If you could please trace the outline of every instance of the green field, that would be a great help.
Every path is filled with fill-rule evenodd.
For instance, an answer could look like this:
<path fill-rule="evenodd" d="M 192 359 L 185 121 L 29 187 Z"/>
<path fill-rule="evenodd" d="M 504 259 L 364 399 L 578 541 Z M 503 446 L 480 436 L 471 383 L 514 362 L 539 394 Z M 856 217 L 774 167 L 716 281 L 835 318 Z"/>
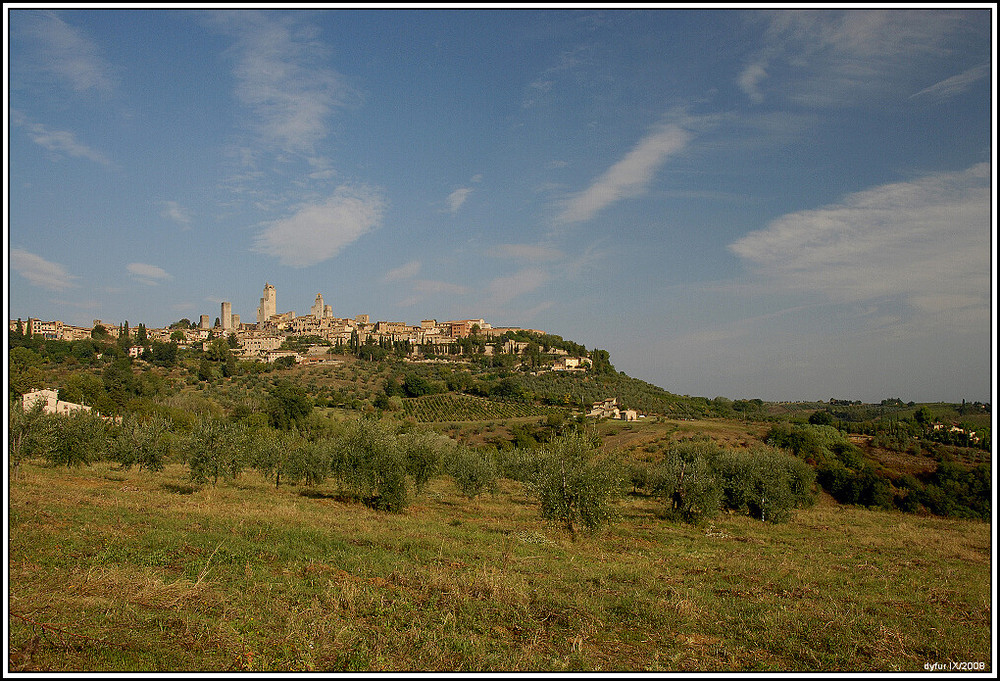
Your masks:
<path fill-rule="evenodd" d="M 78 468 L 53 467 L 28 461 L 9 484 L 9 671 L 602 671 L 923 671 L 926 664 L 974 663 L 991 673 L 991 527 L 986 523 L 840 506 L 824 495 L 814 507 L 796 510 L 790 522 L 776 525 L 724 513 L 703 526 L 664 521 L 654 500 L 630 496 L 620 503 L 621 518 L 602 532 L 572 541 L 564 531 L 540 519 L 537 505 L 518 484 L 504 479 L 496 493 L 469 500 L 459 495 L 450 477 L 439 477 L 401 513 L 382 513 L 350 500 L 334 486 L 274 488 L 251 471 L 218 486 L 192 484 L 185 465 L 169 464 L 164 472 L 119 471 L 109 462 Z"/>
<path fill-rule="evenodd" d="M 484 421 L 544 415 L 551 413 L 559 414 L 566 413 L 565 409 L 554 407 L 521 403 L 501 402 L 471 396 L 451 394 L 443 394 L 403 399 L 403 414 L 420 422 Z"/>

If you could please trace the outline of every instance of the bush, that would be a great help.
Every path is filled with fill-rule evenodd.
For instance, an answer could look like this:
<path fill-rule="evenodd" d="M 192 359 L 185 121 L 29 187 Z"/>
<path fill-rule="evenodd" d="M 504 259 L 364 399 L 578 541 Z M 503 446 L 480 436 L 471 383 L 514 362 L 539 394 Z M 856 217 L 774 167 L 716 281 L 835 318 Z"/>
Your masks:
<path fill-rule="evenodd" d="M 186 439 L 185 443 L 191 479 L 202 484 L 210 479 L 216 485 L 220 477 L 224 479 L 235 479 L 250 460 L 249 431 L 244 425 L 228 423 L 218 419 L 204 418 L 199 420 Z"/>
<path fill-rule="evenodd" d="M 159 471 L 163 469 L 168 447 L 166 436 L 170 426 L 167 421 L 158 417 L 143 419 L 128 414 L 115 431 L 112 443 L 112 450 L 114 458 L 123 469 L 129 469 L 133 466 L 153 471 Z"/>
<path fill-rule="evenodd" d="M 406 462 L 403 448 L 395 432 L 381 421 L 365 418 L 348 424 L 341 435 L 334 442 L 332 449 L 332 471 L 339 480 L 350 487 L 368 504 L 382 510 L 401 511 L 408 503 L 406 483 Z"/>
<path fill-rule="evenodd" d="M 911 492 L 922 505 L 937 515 L 980 519 L 986 521 L 991 520 L 992 480 L 990 464 L 981 464 L 969 470 L 952 462 L 942 462 L 928 478 L 922 489 Z"/>
<path fill-rule="evenodd" d="M 444 461 L 445 471 L 453 478 L 461 493 L 469 499 L 473 499 L 487 491 L 492 492 L 496 489 L 497 475 L 497 465 L 490 453 L 483 451 L 478 451 L 463 445 L 455 447 L 449 452 Z"/>
<path fill-rule="evenodd" d="M 713 517 L 718 513 L 721 505 L 723 493 L 711 462 L 707 457 L 699 456 L 689 459 L 676 450 L 667 453 L 665 460 L 650 472 L 647 484 L 651 492 L 665 503 L 667 517 L 679 517 L 689 522 L 693 522 Z"/>
<path fill-rule="evenodd" d="M 272 388 L 265 403 L 265 409 L 272 427 L 283 430 L 289 430 L 293 428 L 302 428 L 312 411 L 314 403 L 303 388 L 288 382 L 282 382 Z"/>
<path fill-rule="evenodd" d="M 276 472 L 276 487 L 283 472 L 288 481 L 296 484 L 301 482 L 309 486 L 322 484 L 330 473 L 332 456 L 332 452 L 335 445 L 331 440 L 324 438 L 311 442 L 295 435 L 287 435 L 282 438 L 287 453 L 284 457 Z"/>
<path fill-rule="evenodd" d="M 48 458 L 56 443 L 56 417 L 44 413 L 42 403 L 38 402 L 28 410 L 24 410 L 20 399 L 11 399 L 9 403 L 9 423 L 8 440 L 9 454 L 8 465 L 11 472 L 15 474 L 21 463 L 29 458 L 40 457 Z"/>
<path fill-rule="evenodd" d="M 417 491 L 422 492 L 429 480 L 440 472 L 445 452 L 449 451 L 454 445 L 451 439 L 433 432 L 412 432 L 400 436 L 400 440 L 403 447 L 407 473 L 412 477 Z"/>
<path fill-rule="evenodd" d="M 728 508 L 768 522 L 783 522 L 790 519 L 792 508 L 810 505 L 814 500 L 813 484 L 814 474 L 811 468 L 800 460 L 768 447 L 760 447 L 745 451 L 728 451 L 718 459 L 718 471 L 722 484 L 724 505 Z"/>
<path fill-rule="evenodd" d="M 80 411 L 67 415 L 54 417 L 55 444 L 48 452 L 48 459 L 54 465 L 76 466 L 87 465 L 98 460 L 107 448 L 108 436 L 106 423 L 101 417 L 85 411 Z"/>
<path fill-rule="evenodd" d="M 624 494 L 626 481 L 622 470 L 609 460 L 598 458 L 591 440 L 581 433 L 572 433 L 554 438 L 541 453 L 542 463 L 540 472 L 531 488 L 541 505 L 541 513 L 544 518 L 562 523 L 575 539 L 580 525 L 592 532 L 612 521 L 616 515 L 612 503 Z"/>
<path fill-rule="evenodd" d="M 536 481 L 542 469 L 544 462 L 544 457 L 540 452 L 533 448 L 511 447 L 507 446 L 496 451 L 496 459 L 499 474 L 508 479 L 531 485 Z"/>

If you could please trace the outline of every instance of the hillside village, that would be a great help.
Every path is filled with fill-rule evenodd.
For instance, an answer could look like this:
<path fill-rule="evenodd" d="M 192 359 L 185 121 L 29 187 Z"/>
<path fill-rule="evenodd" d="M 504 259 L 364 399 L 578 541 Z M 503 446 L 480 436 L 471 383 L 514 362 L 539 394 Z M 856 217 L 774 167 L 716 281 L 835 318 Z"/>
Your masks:
<path fill-rule="evenodd" d="M 137 337 L 138 324 L 129 329 L 128 323 L 111 323 L 96 319 L 90 328 L 32 318 L 25 320 L 9 320 L 9 331 L 14 334 L 20 324 L 22 333 L 42 338 L 71 341 L 91 338 L 94 328 L 102 327 L 111 338 L 117 338 L 127 329 L 135 344 L 128 349 L 130 356 L 137 357 L 153 342 L 177 343 L 179 347 L 201 346 L 205 350 L 215 338 L 235 339 L 234 351 L 238 359 L 272 362 L 283 357 L 291 357 L 298 363 L 321 363 L 339 347 L 360 347 L 366 345 L 404 347 L 409 360 L 418 360 L 449 355 L 462 355 L 469 346 L 463 339 L 475 339 L 486 356 L 499 352 L 517 355 L 528 349 L 529 342 L 514 340 L 508 336 L 521 332 L 544 335 L 544 331 L 514 327 L 495 327 L 482 318 L 442 321 L 426 319 L 415 325 L 394 321 L 371 321 L 367 314 L 344 318 L 334 316 L 330 305 L 324 303 L 322 295 L 318 293 L 308 314 L 298 315 L 293 311 L 277 312 L 276 287 L 268 283 L 264 288 L 254 323 L 243 322 L 240 315 L 232 313 L 231 303 L 222 301 L 219 315 L 212 324 L 210 315 L 202 314 L 197 324 L 185 319 L 162 328 L 144 328 L 144 342 Z M 587 356 L 572 357 L 565 349 L 554 347 L 546 349 L 547 354 L 559 356 L 548 368 L 557 371 L 583 371 L 593 364 Z M 296 350 L 288 349 L 286 342 L 291 337 L 306 337 L 315 341 L 312 346 Z"/>
<path fill-rule="evenodd" d="M 294 311 L 278 312 L 275 286 L 266 283 L 257 309 L 255 323 L 243 322 L 239 314 L 233 314 L 230 302 L 222 302 L 219 315 L 212 323 L 208 314 L 201 314 L 197 323 L 184 319 L 162 328 L 148 328 L 141 324 L 113 323 L 95 319 L 91 327 L 76 326 L 58 321 L 44 321 L 36 318 L 9 320 L 9 331 L 45 339 L 69 341 L 88 339 L 99 329 L 116 341 L 125 333 L 129 334 L 130 344 L 120 344 L 132 358 L 141 358 L 154 343 L 172 343 L 179 349 L 192 348 L 208 351 L 218 339 L 225 339 L 236 359 L 272 363 L 284 358 L 283 363 L 310 365 L 337 362 L 336 354 L 355 353 L 367 347 L 392 348 L 410 362 L 453 361 L 473 352 L 489 357 L 499 354 L 525 357 L 532 349 L 533 342 L 524 338 L 548 337 L 544 331 L 514 327 L 495 327 L 483 318 L 442 321 L 427 318 L 416 325 L 392 321 L 371 321 L 367 314 L 344 318 L 334 316 L 331 308 L 318 293 L 308 314 L 298 316 Z M 536 374 L 543 372 L 585 372 L 593 367 L 594 362 L 583 347 L 568 343 L 576 353 L 562 347 L 544 345 L 535 349 L 544 353 L 544 360 L 524 369 Z M 644 417 L 635 410 L 624 408 L 616 397 L 592 404 L 588 416 L 632 421 Z M 81 405 L 58 401 L 54 391 L 42 391 L 23 396 L 25 408 L 36 401 L 44 402 L 46 412 L 59 413 L 80 409 Z"/>

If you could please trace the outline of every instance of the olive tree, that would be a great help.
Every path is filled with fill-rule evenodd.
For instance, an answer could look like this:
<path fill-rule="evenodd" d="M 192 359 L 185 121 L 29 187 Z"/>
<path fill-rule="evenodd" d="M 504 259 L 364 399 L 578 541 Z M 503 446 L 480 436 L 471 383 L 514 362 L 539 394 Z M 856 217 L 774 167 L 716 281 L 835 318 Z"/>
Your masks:
<path fill-rule="evenodd" d="M 407 472 L 413 480 L 417 492 L 422 492 L 429 480 L 439 473 L 442 467 L 444 458 L 454 447 L 454 443 L 450 438 L 433 432 L 422 431 L 402 434 L 399 438 L 403 447 Z"/>
<path fill-rule="evenodd" d="M 625 477 L 620 467 L 610 460 L 599 457 L 591 440 L 582 433 L 575 432 L 560 436 L 550 441 L 542 454 L 543 459 L 541 469 L 531 489 L 540 502 L 542 517 L 562 523 L 575 540 L 578 528 L 582 526 L 589 531 L 595 531 L 612 520 L 616 515 L 613 503 L 625 493 Z"/>
<path fill-rule="evenodd" d="M 98 460 L 105 454 L 109 441 L 106 422 L 100 416 L 81 410 L 68 414 L 54 417 L 55 431 L 55 444 L 48 452 L 48 460 L 55 465 L 76 466 L 87 465 Z"/>
<path fill-rule="evenodd" d="M 26 411 L 23 407 L 20 399 L 10 399 L 9 403 L 8 434 L 9 458 L 8 463 L 11 473 L 16 474 L 21 463 L 29 458 L 40 457 L 47 457 L 56 444 L 55 417 L 44 413 L 42 401 L 37 402 Z"/>
<path fill-rule="evenodd" d="M 217 485 L 219 478 L 234 480 L 248 463 L 248 435 L 249 431 L 245 425 L 226 422 L 220 419 L 202 418 L 195 425 L 185 443 L 191 479 L 202 484 L 210 479 Z"/>
<path fill-rule="evenodd" d="M 368 417 L 348 424 L 334 442 L 331 460 L 333 474 L 367 503 L 375 508 L 391 511 L 400 511 L 407 505 L 406 462 L 403 448 L 395 431 L 383 422 Z"/>
<path fill-rule="evenodd" d="M 678 450 L 671 450 L 666 453 L 663 461 L 650 472 L 647 484 L 655 496 L 663 500 L 667 517 L 679 517 L 689 522 L 695 522 L 715 516 L 720 509 L 723 492 L 710 459 L 704 456 L 686 456 Z"/>
<path fill-rule="evenodd" d="M 724 503 L 727 508 L 770 522 L 783 522 L 789 520 L 792 508 L 806 506 L 813 502 L 815 473 L 809 465 L 795 457 L 765 446 L 745 451 L 729 451 L 720 456 L 717 464 L 718 472 L 723 484 Z"/>
<path fill-rule="evenodd" d="M 496 462 L 490 453 L 476 450 L 464 445 L 459 445 L 449 451 L 444 461 L 444 468 L 448 475 L 452 477 L 460 492 L 469 499 L 473 499 L 485 492 L 493 492 L 496 488 L 498 473 Z"/>
<path fill-rule="evenodd" d="M 169 424 L 165 419 L 153 417 L 144 419 L 127 414 L 116 428 L 112 440 L 112 451 L 114 460 L 124 469 L 129 469 L 133 466 L 157 472 L 164 468 L 164 460 L 169 446 L 166 436 L 169 431 Z"/>

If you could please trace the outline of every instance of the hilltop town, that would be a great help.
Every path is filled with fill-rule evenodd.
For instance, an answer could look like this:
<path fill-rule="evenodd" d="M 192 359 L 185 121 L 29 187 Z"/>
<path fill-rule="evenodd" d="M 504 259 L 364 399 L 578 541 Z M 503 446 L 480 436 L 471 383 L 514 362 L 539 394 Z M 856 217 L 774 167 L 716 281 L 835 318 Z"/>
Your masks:
<path fill-rule="evenodd" d="M 495 327 L 483 318 L 442 321 L 426 318 L 416 325 L 395 321 L 371 321 L 369 315 L 363 314 L 350 318 L 336 317 L 318 292 L 308 314 L 297 315 L 295 311 L 278 312 L 276 286 L 266 282 L 256 312 L 255 323 L 244 323 L 239 314 L 233 314 L 231 302 L 221 302 L 219 315 L 213 323 L 209 314 L 201 314 L 197 323 L 184 319 L 161 328 L 144 328 L 143 339 L 135 333 L 141 324 L 109 323 L 96 318 L 92 327 L 75 326 L 58 321 L 44 321 L 39 319 L 9 320 L 9 329 L 42 338 L 69 341 L 90 338 L 95 328 L 100 327 L 114 339 L 127 330 L 135 343 L 127 350 L 132 357 L 139 357 L 152 341 L 177 343 L 181 347 L 200 346 L 206 350 L 213 340 L 222 337 L 232 341 L 234 354 L 240 359 L 273 362 L 284 357 L 292 357 L 297 364 L 323 361 L 332 348 L 344 347 L 356 350 L 363 346 L 403 348 L 410 359 L 427 359 L 437 356 L 463 354 L 465 345 L 462 340 L 471 338 L 481 342 L 483 355 L 503 352 L 516 355 L 524 352 L 531 343 L 511 337 L 526 334 L 546 335 L 544 331 L 514 327 Z M 584 370 L 593 363 L 587 356 L 572 357 L 570 352 L 561 348 L 549 348 L 548 353 L 562 356 L 550 367 L 554 370 L 576 371 Z M 293 337 L 306 337 L 316 342 L 312 348 L 288 349 L 286 340 Z"/>

